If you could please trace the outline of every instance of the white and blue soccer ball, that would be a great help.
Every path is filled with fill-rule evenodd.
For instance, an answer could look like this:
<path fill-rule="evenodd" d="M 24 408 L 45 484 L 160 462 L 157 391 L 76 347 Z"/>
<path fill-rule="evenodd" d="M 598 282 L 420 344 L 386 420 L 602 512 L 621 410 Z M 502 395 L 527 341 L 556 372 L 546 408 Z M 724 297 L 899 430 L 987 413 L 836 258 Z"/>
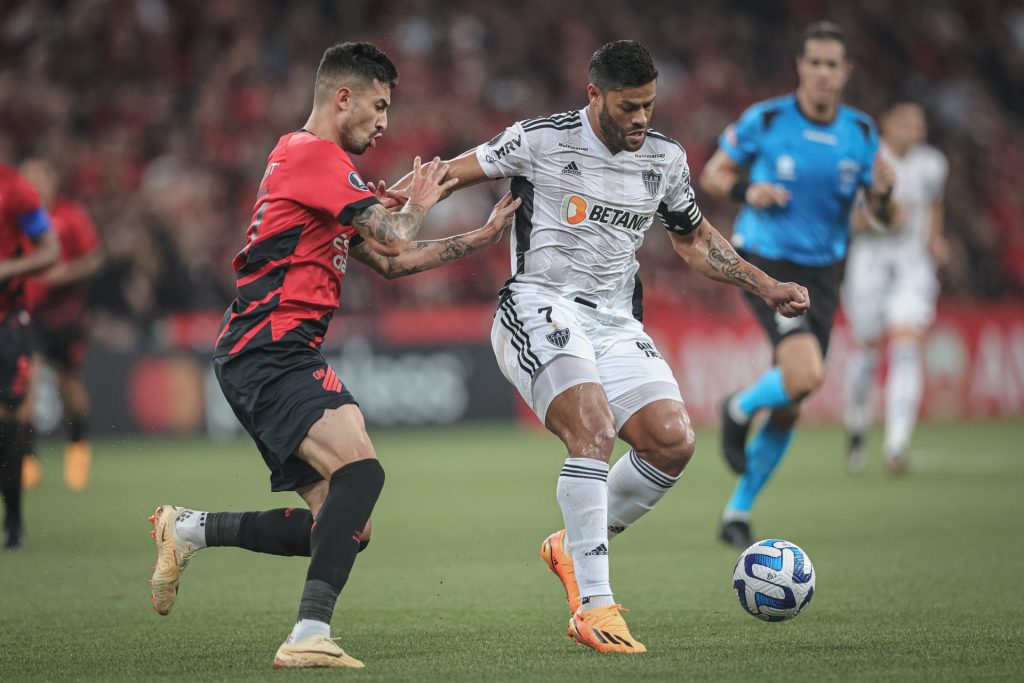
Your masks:
<path fill-rule="evenodd" d="M 785 540 L 769 539 L 758 542 L 746 549 L 738 559 L 734 571 L 733 582 L 740 604 L 746 612 L 759 619 L 774 622 L 792 619 L 801 613 L 810 602 L 814 593 L 815 581 L 815 571 L 808 555 L 798 546 Z"/>

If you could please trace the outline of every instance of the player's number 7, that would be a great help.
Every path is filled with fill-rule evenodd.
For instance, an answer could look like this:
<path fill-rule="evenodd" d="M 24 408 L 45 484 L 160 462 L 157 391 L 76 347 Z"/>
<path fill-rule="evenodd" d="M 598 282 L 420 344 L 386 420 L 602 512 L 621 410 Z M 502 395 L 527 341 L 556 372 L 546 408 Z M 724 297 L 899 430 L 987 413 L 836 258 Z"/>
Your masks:
<path fill-rule="evenodd" d="M 538 308 L 538 313 L 545 313 L 546 322 L 551 323 L 553 322 L 551 315 L 553 308 L 554 307 L 549 306 L 545 307 Z"/>

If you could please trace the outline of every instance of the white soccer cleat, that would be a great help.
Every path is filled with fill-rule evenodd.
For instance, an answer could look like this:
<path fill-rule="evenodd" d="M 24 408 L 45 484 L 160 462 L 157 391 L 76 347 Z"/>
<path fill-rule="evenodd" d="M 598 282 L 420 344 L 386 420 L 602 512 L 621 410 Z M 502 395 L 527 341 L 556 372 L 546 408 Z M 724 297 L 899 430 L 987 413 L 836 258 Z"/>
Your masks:
<path fill-rule="evenodd" d="M 350 656 L 328 636 L 318 635 L 304 638 L 295 642 L 286 642 L 280 646 L 275 656 L 273 665 L 275 669 L 286 668 L 365 668 L 364 663 Z"/>
<path fill-rule="evenodd" d="M 198 549 L 191 543 L 182 539 L 177 533 L 175 520 L 187 509 L 170 505 L 163 505 L 158 507 L 149 519 L 154 528 L 150 533 L 157 543 L 157 558 L 150 583 L 152 587 L 151 597 L 156 611 L 162 615 L 168 615 L 175 602 L 181 574 Z"/>

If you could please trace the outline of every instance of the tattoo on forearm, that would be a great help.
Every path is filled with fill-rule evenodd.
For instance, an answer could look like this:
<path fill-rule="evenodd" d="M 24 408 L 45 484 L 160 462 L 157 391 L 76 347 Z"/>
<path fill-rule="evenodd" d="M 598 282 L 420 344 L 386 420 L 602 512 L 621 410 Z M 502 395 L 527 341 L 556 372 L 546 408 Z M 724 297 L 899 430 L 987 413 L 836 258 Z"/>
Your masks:
<path fill-rule="evenodd" d="M 706 262 L 713 270 L 722 274 L 724 278 L 753 292 L 757 292 L 757 287 L 753 269 L 749 264 L 742 260 L 732 248 L 720 235 L 713 234 L 708 236 L 706 244 L 707 249 Z"/>
<path fill-rule="evenodd" d="M 462 236 L 455 236 L 441 240 L 419 241 L 404 250 L 401 255 L 394 257 L 382 257 L 388 264 L 387 271 L 390 277 L 399 277 L 416 273 L 431 269 L 462 258 L 476 251 L 476 247 L 470 246 Z M 424 256 L 415 254 L 432 248 L 436 250 L 434 254 Z"/>
<path fill-rule="evenodd" d="M 400 212 L 389 212 L 375 205 L 357 214 L 353 219 L 353 226 L 359 230 L 368 234 L 379 243 L 385 244 L 398 240 L 404 241 L 412 238 L 420 230 L 426 211 L 418 205 L 409 203 Z"/>

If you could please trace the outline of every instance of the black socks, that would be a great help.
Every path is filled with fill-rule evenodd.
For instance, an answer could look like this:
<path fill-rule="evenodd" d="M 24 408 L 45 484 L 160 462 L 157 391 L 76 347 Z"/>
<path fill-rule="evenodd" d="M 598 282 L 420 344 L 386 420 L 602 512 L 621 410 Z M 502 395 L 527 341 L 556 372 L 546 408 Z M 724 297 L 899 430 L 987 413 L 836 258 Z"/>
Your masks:
<path fill-rule="evenodd" d="M 310 535 L 311 560 L 299 613 L 299 619 L 310 619 L 330 623 L 337 597 L 346 582 L 363 539 L 361 535 L 384 484 L 384 470 L 376 458 L 353 462 L 336 471 L 331 477 L 329 491 Z"/>

